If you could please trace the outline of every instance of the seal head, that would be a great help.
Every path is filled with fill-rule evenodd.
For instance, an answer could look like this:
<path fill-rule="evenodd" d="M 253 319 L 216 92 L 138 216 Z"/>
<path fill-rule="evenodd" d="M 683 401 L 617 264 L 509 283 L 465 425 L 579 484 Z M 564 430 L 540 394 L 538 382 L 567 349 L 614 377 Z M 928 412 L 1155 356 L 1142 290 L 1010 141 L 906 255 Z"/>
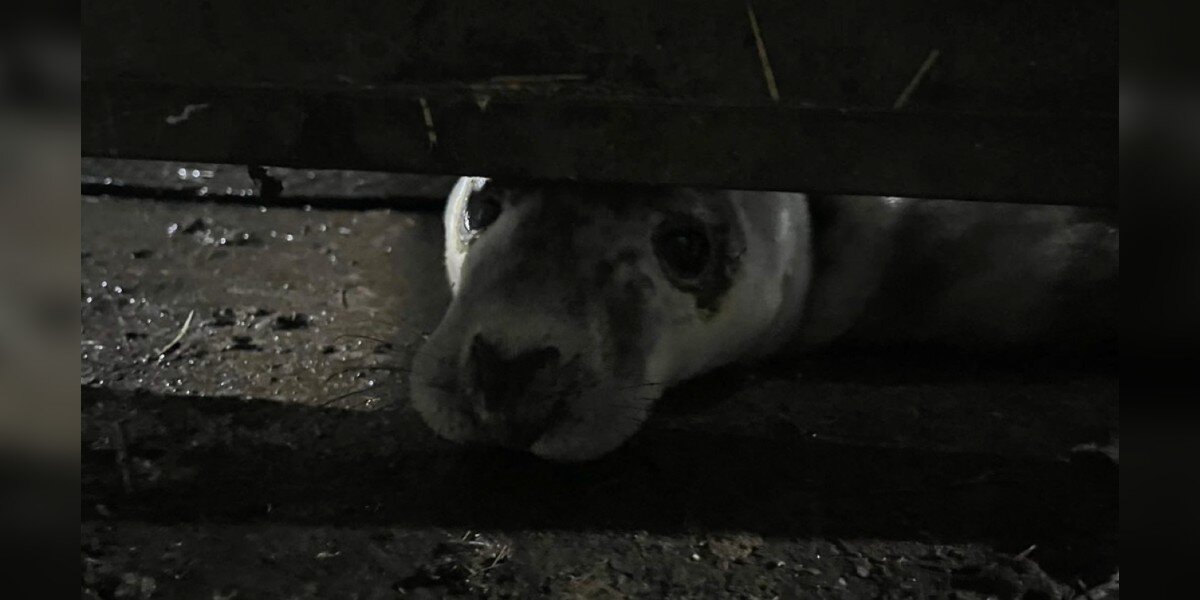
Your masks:
<path fill-rule="evenodd" d="M 715 366 L 770 351 L 785 340 L 799 318 L 810 276 L 807 206 L 803 195 L 630 186 L 522 185 L 480 178 L 461 178 L 452 192 L 444 214 L 446 269 L 454 297 L 442 321 L 413 361 L 412 398 L 415 408 L 438 434 L 453 441 L 490 443 L 528 450 L 547 459 L 570 461 L 593 459 L 619 446 L 639 429 L 665 387 Z"/>

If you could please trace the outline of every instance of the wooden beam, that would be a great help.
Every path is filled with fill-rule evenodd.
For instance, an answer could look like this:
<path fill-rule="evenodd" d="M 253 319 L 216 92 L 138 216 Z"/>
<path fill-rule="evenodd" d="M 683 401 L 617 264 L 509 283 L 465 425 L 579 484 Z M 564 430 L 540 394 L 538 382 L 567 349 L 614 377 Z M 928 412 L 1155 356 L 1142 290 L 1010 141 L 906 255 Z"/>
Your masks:
<path fill-rule="evenodd" d="M 84 155 L 542 178 L 1105 205 L 1115 203 L 1117 183 L 1116 68 L 1116 6 L 1023 0 L 983 7 L 970 3 L 918 0 L 882 5 L 864 0 L 720 2 L 536 2 L 513 5 L 473 0 L 450 3 L 417 2 L 359 3 L 212 0 L 202 3 L 138 0 L 84 2 Z M 767 64 L 779 101 L 772 99 Z"/>

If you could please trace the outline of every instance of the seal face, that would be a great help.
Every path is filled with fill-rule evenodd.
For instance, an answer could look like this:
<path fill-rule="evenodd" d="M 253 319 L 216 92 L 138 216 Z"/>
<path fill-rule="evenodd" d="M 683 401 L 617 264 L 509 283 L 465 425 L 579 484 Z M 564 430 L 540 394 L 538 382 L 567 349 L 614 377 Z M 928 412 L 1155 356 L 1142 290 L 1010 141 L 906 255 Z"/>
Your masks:
<path fill-rule="evenodd" d="M 412 397 L 416 409 L 437 433 L 454 441 L 501 444 L 559 460 L 586 460 L 613 450 L 639 429 L 665 387 L 699 372 L 770 347 L 799 316 L 810 276 L 807 206 L 802 195 L 623 186 L 521 185 L 481 178 L 461 178 L 452 192 L 444 215 L 446 267 L 454 297 L 443 320 L 413 361 Z"/>

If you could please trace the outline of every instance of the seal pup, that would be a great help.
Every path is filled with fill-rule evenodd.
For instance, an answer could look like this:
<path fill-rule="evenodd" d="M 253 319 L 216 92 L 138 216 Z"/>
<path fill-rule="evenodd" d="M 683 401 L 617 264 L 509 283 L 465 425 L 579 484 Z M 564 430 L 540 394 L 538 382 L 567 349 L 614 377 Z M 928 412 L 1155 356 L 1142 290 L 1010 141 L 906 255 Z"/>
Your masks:
<path fill-rule="evenodd" d="M 465 176 L 453 188 L 444 212 L 445 266 L 453 297 L 443 319 L 413 360 L 412 404 L 432 429 L 447 440 L 503 445 L 562 462 L 594 459 L 618 447 L 639 429 L 665 388 L 716 367 L 784 350 L 807 351 L 836 344 L 937 344 L 997 349 L 1071 338 L 1084 343 L 1115 341 L 1118 230 L 1108 217 L 1069 207 L 1007 205 L 872 197 L 808 198 L 804 194 L 618 185 L 521 184 Z"/>

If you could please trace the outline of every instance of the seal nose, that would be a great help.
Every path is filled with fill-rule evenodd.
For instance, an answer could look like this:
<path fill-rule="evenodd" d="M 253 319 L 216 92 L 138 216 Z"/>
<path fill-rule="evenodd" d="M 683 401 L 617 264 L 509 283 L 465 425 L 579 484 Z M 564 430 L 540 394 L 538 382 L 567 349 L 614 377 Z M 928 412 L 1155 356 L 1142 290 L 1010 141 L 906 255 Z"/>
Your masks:
<path fill-rule="evenodd" d="M 512 357 L 504 357 L 495 345 L 477 334 L 473 339 L 469 351 L 470 371 L 480 415 L 486 418 L 494 416 L 503 420 L 502 426 L 508 430 L 504 436 L 513 444 L 532 443 L 548 424 L 551 411 L 557 400 L 547 391 L 554 386 L 554 377 L 560 353 L 556 347 L 545 347 L 523 352 Z"/>

